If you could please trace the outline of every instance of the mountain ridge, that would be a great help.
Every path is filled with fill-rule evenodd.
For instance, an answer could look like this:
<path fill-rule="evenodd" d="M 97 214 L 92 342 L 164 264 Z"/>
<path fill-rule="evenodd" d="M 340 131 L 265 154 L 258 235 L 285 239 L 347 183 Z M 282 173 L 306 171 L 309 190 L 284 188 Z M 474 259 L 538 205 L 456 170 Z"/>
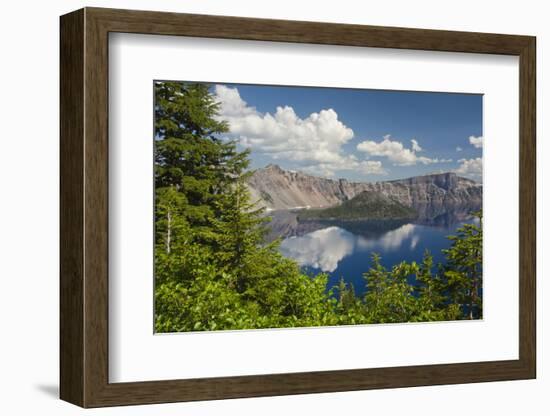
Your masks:
<path fill-rule="evenodd" d="M 373 182 L 352 182 L 345 179 L 333 179 L 318 177 L 301 172 L 285 170 L 274 164 L 270 164 L 253 172 L 247 183 L 253 201 L 257 201 L 259 205 L 274 210 L 305 208 L 324 208 L 338 205 L 345 201 L 349 200 L 362 192 L 377 192 L 389 197 L 408 207 L 414 207 L 422 205 L 440 205 L 481 204 L 482 194 L 482 185 L 470 179 L 458 176 L 453 172 L 431 174 L 394 180 Z"/>

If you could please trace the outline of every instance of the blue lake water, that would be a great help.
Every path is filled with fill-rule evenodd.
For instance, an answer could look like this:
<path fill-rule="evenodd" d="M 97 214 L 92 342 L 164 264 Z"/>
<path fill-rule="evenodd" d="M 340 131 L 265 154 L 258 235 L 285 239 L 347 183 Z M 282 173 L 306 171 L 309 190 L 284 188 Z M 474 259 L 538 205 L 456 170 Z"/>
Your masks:
<path fill-rule="evenodd" d="M 421 261 L 426 250 L 430 251 L 434 258 L 434 264 L 445 261 L 441 250 L 450 247 L 448 236 L 455 233 L 456 229 L 465 223 L 471 223 L 475 219 L 464 213 L 447 213 L 442 217 L 421 220 L 417 222 L 387 222 L 357 221 L 342 223 L 299 223 L 291 212 L 281 212 L 273 214 L 273 236 L 283 237 L 280 249 L 283 255 L 295 259 L 303 268 L 305 272 L 312 273 L 326 272 L 329 276 L 329 288 L 337 284 L 340 278 L 353 283 L 357 294 L 363 294 L 365 290 L 365 281 L 362 274 L 371 267 L 371 253 L 379 253 L 383 265 L 389 268 L 402 261 Z"/>

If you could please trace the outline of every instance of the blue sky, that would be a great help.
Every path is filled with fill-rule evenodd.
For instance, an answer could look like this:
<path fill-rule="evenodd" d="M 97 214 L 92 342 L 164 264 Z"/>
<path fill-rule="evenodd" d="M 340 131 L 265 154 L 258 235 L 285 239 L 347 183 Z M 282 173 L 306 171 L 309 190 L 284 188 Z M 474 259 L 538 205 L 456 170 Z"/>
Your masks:
<path fill-rule="evenodd" d="M 302 171 L 320 176 L 342 178 L 357 181 L 374 181 L 394 179 L 436 172 L 454 171 L 461 175 L 480 181 L 482 162 L 482 95 L 466 94 L 323 88 L 270 86 L 231 84 L 212 84 L 212 90 L 221 105 L 220 118 L 229 121 L 230 128 L 229 137 L 238 139 L 240 148 L 251 148 L 252 168 L 259 168 L 273 162 L 286 169 Z"/>

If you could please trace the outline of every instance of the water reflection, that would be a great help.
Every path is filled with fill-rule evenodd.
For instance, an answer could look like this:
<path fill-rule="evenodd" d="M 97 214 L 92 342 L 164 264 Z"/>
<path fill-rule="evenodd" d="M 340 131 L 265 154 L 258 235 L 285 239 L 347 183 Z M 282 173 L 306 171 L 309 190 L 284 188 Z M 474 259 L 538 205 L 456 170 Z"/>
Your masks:
<path fill-rule="evenodd" d="M 394 220 L 378 221 L 298 221 L 296 212 L 288 211 L 271 212 L 269 240 L 282 239 L 280 249 L 283 255 L 294 259 L 308 271 L 315 273 L 323 271 L 329 274 L 329 285 L 336 285 L 340 278 L 353 283 L 359 295 L 365 291 L 363 274 L 371 266 L 371 253 L 375 252 L 380 254 L 383 266 L 390 268 L 403 261 L 421 261 L 426 249 L 432 254 L 435 264 L 445 260 L 442 250 L 449 247 L 450 243 L 448 236 L 455 233 L 457 228 L 464 223 L 477 221 L 469 215 L 480 207 L 470 206 L 438 206 L 433 204 L 425 207 L 415 207 L 420 214 L 414 222 L 407 222 Z"/>
<path fill-rule="evenodd" d="M 477 211 L 481 208 L 480 204 L 440 204 L 433 203 L 429 204 L 418 204 L 413 207 L 418 212 L 418 217 L 415 222 L 419 224 L 445 228 L 453 227 L 458 224 L 471 219 L 471 213 Z"/>
<path fill-rule="evenodd" d="M 417 226 L 411 223 L 403 225 L 395 230 L 389 231 L 377 238 L 370 238 L 372 239 L 362 238 L 358 238 L 358 246 L 363 249 L 367 249 L 371 251 L 374 251 L 379 248 L 383 249 L 383 251 L 388 251 L 400 249 L 405 239 L 412 238 Z M 417 235 L 416 239 L 420 239 Z"/>
<path fill-rule="evenodd" d="M 420 240 L 419 236 L 414 235 L 411 241 L 410 247 L 412 251 L 413 250 L 415 249 L 417 245 Z"/>
<path fill-rule="evenodd" d="M 356 245 L 357 238 L 351 233 L 339 227 L 334 226 L 315 231 L 299 237 L 295 236 L 283 240 L 280 247 L 282 254 L 286 256 L 294 259 L 302 266 L 306 266 L 321 270 L 325 272 L 331 272 L 335 271 L 341 259 L 349 255 L 353 252 Z"/>
<path fill-rule="evenodd" d="M 301 236 L 292 236 L 282 241 L 280 249 L 283 255 L 294 259 L 302 266 L 306 266 L 326 272 L 334 272 L 338 267 L 339 262 L 349 255 L 360 252 L 386 252 L 400 250 L 405 240 L 411 239 L 410 247 L 414 249 L 420 240 L 420 236 L 415 234 L 418 225 L 407 223 L 396 229 L 369 238 L 359 234 L 355 234 L 338 226 L 332 226 L 311 232 Z"/>

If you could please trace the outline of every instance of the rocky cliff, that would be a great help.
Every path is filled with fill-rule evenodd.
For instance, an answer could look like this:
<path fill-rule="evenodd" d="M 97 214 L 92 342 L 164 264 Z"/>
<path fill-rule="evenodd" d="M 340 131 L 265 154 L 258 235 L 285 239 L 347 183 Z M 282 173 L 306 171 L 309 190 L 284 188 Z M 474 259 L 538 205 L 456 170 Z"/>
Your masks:
<path fill-rule="evenodd" d="M 276 210 L 308 207 L 317 208 L 334 206 L 351 199 L 360 193 L 366 191 L 381 193 L 406 206 L 413 207 L 470 204 L 481 206 L 482 194 L 482 186 L 472 180 L 458 176 L 454 173 L 434 174 L 390 181 L 372 182 L 351 182 L 344 179 L 335 180 L 317 177 L 298 172 L 285 171 L 276 165 L 269 165 L 264 168 L 256 170 L 250 178 L 248 184 L 253 200 L 270 209 Z"/>

